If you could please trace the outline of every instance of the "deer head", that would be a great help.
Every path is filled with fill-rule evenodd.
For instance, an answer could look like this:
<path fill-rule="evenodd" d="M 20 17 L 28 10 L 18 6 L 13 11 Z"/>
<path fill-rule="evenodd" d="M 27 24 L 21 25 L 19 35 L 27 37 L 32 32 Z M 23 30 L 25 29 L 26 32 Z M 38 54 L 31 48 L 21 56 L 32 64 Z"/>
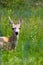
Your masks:
<path fill-rule="evenodd" d="M 12 27 L 12 30 L 16 33 L 14 34 L 18 35 L 20 29 L 21 19 L 19 20 L 17 24 L 14 24 L 13 20 L 9 17 L 10 23 Z"/>

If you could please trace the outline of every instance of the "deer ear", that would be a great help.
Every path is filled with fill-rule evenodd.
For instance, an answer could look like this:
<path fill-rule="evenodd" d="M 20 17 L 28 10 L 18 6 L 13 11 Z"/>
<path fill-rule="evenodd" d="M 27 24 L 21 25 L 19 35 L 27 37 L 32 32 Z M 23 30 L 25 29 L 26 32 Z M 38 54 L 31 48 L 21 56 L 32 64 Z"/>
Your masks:
<path fill-rule="evenodd" d="M 14 24 L 13 20 L 9 17 L 8 17 L 11 24 Z"/>
<path fill-rule="evenodd" d="M 21 24 L 22 20 L 20 17 L 20 21 L 19 19 L 18 24 Z"/>
<path fill-rule="evenodd" d="M 10 17 L 8 17 L 10 21 L 10 23 L 12 26 L 13 28 L 15 25 L 13 21 Z"/>

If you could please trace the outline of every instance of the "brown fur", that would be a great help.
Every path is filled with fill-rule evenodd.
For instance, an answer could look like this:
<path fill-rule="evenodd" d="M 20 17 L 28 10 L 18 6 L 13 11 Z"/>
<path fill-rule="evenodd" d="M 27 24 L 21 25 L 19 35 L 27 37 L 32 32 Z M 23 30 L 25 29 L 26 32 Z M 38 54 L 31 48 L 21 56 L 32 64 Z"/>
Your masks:
<path fill-rule="evenodd" d="M 7 42 L 9 41 L 9 37 L 0 37 L 0 41 Z"/>
<path fill-rule="evenodd" d="M 0 48 L 2 48 L 6 50 L 7 49 L 14 49 L 16 46 L 17 37 L 14 32 L 13 30 L 12 35 L 11 37 L 0 37 Z"/>

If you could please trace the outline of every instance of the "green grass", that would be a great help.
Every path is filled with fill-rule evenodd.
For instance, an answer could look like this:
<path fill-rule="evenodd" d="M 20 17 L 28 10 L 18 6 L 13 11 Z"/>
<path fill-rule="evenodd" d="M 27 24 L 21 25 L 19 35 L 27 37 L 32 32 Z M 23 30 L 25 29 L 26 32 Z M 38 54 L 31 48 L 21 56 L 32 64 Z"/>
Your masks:
<path fill-rule="evenodd" d="M 16 24 L 17 22 L 21 16 L 22 18 L 22 22 L 20 32 L 18 43 L 16 50 L 12 51 L 3 51 L 5 50 L 0 51 L 1 54 L 0 55 L 1 61 L 2 59 L 2 64 L 5 65 L 43 65 L 43 8 L 39 8 L 35 9 L 33 8 L 31 9 L 27 9 L 27 11 L 23 10 L 24 11 L 19 10 L 11 11 L 13 10 L 0 9 L 0 13 L 2 18 L 1 19 L 0 26 L 1 28 L 0 29 L 2 33 L 3 36 L 10 36 L 11 34 L 11 30 L 12 32 L 11 27 L 9 23 L 8 16 L 12 16 L 11 17 Z M 7 26 L 7 30 L 6 28 Z"/>

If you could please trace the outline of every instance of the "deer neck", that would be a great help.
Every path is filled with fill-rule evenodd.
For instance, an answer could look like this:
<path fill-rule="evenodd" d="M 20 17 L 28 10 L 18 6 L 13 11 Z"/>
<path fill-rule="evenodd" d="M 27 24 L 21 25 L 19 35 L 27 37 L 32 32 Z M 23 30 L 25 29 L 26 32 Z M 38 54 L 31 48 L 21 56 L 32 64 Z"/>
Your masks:
<path fill-rule="evenodd" d="M 12 36 L 8 39 L 10 39 L 10 41 L 16 41 L 17 40 L 17 36 L 13 30 L 12 32 Z"/>
<path fill-rule="evenodd" d="M 15 32 L 13 30 L 12 35 L 9 39 L 9 42 L 13 43 L 12 44 L 11 48 L 14 48 L 16 45 L 17 40 L 17 36 Z"/>

